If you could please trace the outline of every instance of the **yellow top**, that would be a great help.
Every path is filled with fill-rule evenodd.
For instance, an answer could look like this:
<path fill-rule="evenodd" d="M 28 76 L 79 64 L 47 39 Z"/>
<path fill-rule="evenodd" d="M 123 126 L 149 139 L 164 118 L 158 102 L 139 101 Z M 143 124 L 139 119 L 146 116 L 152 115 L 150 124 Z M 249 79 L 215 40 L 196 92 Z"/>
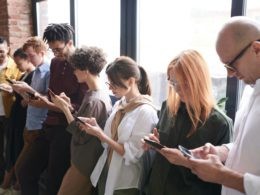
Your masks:
<path fill-rule="evenodd" d="M 17 66 L 14 61 L 11 57 L 8 57 L 7 66 L 1 70 L 0 71 L 0 83 L 8 83 L 5 78 L 12 79 L 18 80 L 20 78 L 21 74 L 21 73 L 17 67 Z M 4 108 L 6 116 L 7 117 L 9 117 L 12 105 L 15 99 L 14 95 L 4 91 L 1 91 L 1 96 L 2 94 Z"/>

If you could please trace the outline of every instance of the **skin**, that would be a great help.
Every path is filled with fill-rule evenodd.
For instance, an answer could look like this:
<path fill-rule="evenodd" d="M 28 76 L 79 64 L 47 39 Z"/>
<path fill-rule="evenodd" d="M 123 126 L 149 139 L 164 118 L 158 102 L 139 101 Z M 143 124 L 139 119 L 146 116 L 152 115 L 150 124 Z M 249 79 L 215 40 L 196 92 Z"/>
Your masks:
<path fill-rule="evenodd" d="M 5 65 L 6 61 L 7 63 L 8 56 L 9 48 L 6 43 L 2 43 L 1 45 L 0 43 L 0 65 Z"/>
<path fill-rule="evenodd" d="M 97 137 L 97 138 L 101 140 L 101 142 L 105 142 L 116 152 L 120 155 L 123 156 L 125 152 L 123 145 L 115 141 L 104 133 L 103 131 L 98 125 L 95 118 L 92 118 L 78 117 L 86 123 L 84 124 L 80 124 L 80 126 L 81 130 L 85 131 L 85 132 Z M 125 96 L 126 100 L 127 101 L 128 101 L 133 98 L 138 97 L 140 94 L 135 78 L 131 77 L 130 79 L 124 80 L 123 81 L 127 89 L 116 86 L 114 86 L 110 85 L 109 89 L 112 90 L 113 94 L 117 97 L 121 97 Z"/>
<path fill-rule="evenodd" d="M 256 80 L 260 78 L 260 43 L 256 41 L 260 38 L 259 24 L 256 23 L 246 18 L 238 17 L 233 19 L 223 27 L 219 34 L 216 45 L 216 49 L 221 61 L 224 63 L 230 62 L 245 46 L 251 42 L 250 47 L 245 52 L 233 65 L 237 71 L 228 71 L 228 76 L 242 80 L 248 84 L 255 84 Z M 215 146 L 207 144 L 205 146 L 193 150 L 193 154 L 199 155 L 202 159 L 189 159 L 192 172 L 194 173 L 203 180 L 221 184 L 231 188 L 235 189 L 244 193 L 245 191 L 243 183 L 244 178 L 243 174 L 230 169 L 224 166 L 221 162 L 225 162 L 228 155 L 228 149 L 223 146 Z"/>

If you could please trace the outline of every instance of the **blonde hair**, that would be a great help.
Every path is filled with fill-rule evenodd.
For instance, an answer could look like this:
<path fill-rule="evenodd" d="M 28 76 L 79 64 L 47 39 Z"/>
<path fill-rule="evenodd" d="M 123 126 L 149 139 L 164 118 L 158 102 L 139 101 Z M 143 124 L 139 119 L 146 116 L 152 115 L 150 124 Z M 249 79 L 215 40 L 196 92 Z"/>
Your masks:
<path fill-rule="evenodd" d="M 209 116 L 215 104 L 215 100 L 213 96 L 212 89 L 212 85 L 208 67 L 205 61 L 201 55 L 197 51 L 193 50 L 186 50 L 182 52 L 170 62 L 167 72 L 168 79 L 173 72 L 175 78 L 178 82 L 179 91 L 180 90 L 186 105 L 187 111 L 192 123 L 192 127 L 187 137 L 193 134 L 200 123 L 204 123 Z M 176 115 L 180 105 L 181 100 L 178 94 L 172 86 L 169 86 L 169 91 L 168 95 L 167 104 L 169 111 L 172 115 Z"/>

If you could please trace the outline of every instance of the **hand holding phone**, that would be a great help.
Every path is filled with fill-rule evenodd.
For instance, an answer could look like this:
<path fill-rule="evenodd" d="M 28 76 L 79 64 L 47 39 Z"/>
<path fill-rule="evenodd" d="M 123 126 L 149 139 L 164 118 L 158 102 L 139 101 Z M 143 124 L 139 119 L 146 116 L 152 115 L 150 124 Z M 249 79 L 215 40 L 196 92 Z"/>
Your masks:
<path fill-rule="evenodd" d="M 161 145 L 161 144 L 152 140 L 144 138 L 144 141 L 149 145 L 152 147 L 153 147 L 160 150 L 161 149 L 165 147 L 166 146 Z"/>
<path fill-rule="evenodd" d="M 51 97 L 54 97 L 55 95 L 55 93 L 49 88 L 48 87 L 48 92 Z"/>
<path fill-rule="evenodd" d="M 79 123 L 84 124 L 86 123 L 75 115 L 73 115 L 74 118 L 76 122 L 81 122 Z"/>
<path fill-rule="evenodd" d="M 14 81 L 10 80 L 12 79 L 6 78 L 6 81 L 10 84 L 14 84 Z"/>
<path fill-rule="evenodd" d="M 185 157 L 191 158 L 195 158 L 190 151 L 186 148 L 180 145 L 178 145 L 179 150 L 180 150 Z"/>
<path fill-rule="evenodd" d="M 34 93 L 30 92 L 26 92 L 26 94 L 30 97 L 28 98 L 34 100 L 38 99 L 35 95 Z"/>

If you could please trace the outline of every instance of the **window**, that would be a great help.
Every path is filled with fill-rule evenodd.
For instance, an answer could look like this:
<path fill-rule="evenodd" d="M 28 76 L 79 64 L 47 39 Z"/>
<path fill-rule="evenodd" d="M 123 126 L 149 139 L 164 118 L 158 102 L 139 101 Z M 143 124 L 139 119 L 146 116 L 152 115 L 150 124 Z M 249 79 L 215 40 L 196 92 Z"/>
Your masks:
<path fill-rule="evenodd" d="M 49 23 L 70 23 L 70 1 L 68 0 L 49 0 L 47 1 L 41 1 L 36 3 L 37 21 L 37 28 L 38 36 L 40 36 L 42 37 L 44 30 Z M 62 7 L 61 5 L 62 3 Z"/>
<path fill-rule="evenodd" d="M 224 67 L 221 63 L 215 51 L 215 43 L 218 31 L 226 20 L 230 17 L 231 4 L 231 0 L 220 0 L 216 1 L 198 0 L 199 1 L 187 0 L 180 1 L 174 0 L 164 0 L 163 3 L 159 0 L 139 0 L 138 15 L 139 20 L 138 31 L 138 58 L 140 65 L 144 66 L 149 72 L 152 83 L 154 100 L 158 106 L 166 98 L 167 86 L 166 70 L 169 63 L 180 51 L 187 49 L 195 49 L 199 51 L 207 61 L 212 77 L 214 94 L 217 100 L 226 96 L 226 81 L 227 73 Z"/>
<path fill-rule="evenodd" d="M 120 0 L 94 0 L 96 1 L 90 0 L 78 0 L 76 7 L 76 35 L 77 33 L 76 41 L 77 45 L 97 46 L 103 49 L 107 55 L 109 62 L 113 60 L 120 55 Z"/>

